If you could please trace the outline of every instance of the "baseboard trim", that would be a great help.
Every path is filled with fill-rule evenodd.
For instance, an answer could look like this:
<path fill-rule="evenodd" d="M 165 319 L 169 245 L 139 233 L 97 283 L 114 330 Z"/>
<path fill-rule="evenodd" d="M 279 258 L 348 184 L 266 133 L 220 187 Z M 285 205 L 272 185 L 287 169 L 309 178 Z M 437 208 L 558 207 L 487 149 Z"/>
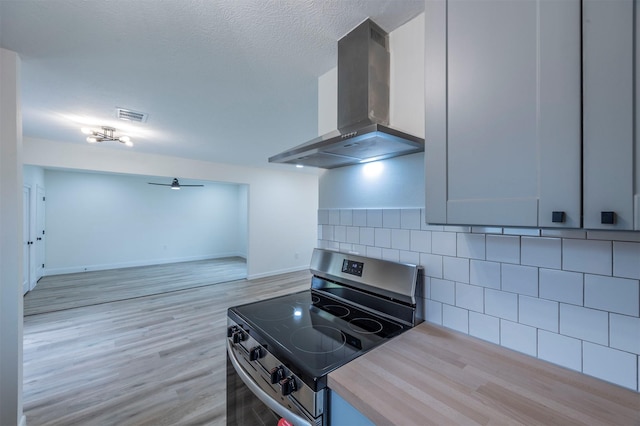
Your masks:
<path fill-rule="evenodd" d="M 308 265 L 301 266 L 273 271 L 265 272 L 266 273 L 252 274 L 247 276 L 248 281 L 249 280 L 263 278 L 293 272 L 297 272 L 309 269 Z"/>
<path fill-rule="evenodd" d="M 246 260 L 246 254 L 234 252 L 213 255 L 193 256 L 174 258 L 145 260 L 93 265 L 83 265 L 67 267 L 53 268 L 46 268 L 44 272 L 44 276 L 61 275 L 66 274 L 117 269 L 132 267 L 158 265 L 194 261 L 213 259 L 217 259 L 229 257 L 240 257 Z"/>

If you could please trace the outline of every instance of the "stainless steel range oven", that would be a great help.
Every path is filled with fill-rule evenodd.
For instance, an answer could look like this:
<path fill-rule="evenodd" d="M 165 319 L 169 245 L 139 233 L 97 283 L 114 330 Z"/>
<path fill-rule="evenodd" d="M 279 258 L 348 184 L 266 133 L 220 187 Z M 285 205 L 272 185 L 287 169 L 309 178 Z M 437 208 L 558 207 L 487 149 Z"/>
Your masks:
<path fill-rule="evenodd" d="M 229 308 L 228 313 L 227 349 L 227 425 L 328 425 L 327 375 L 337 368 L 421 322 L 423 318 L 421 306 L 415 299 L 419 290 L 420 268 L 415 265 L 397 263 L 320 249 L 314 249 L 309 270 L 313 273 L 310 290 Z"/>

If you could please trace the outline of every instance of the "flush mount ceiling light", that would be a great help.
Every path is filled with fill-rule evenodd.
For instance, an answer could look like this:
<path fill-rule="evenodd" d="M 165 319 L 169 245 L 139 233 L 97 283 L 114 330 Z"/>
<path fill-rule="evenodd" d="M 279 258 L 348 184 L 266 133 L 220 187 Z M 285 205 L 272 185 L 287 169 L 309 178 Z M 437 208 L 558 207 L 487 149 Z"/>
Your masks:
<path fill-rule="evenodd" d="M 115 136 L 116 129 L 112 127 L 102 126 L 101 131 L 97 131 L 86 127 L 81 129 L 82 133 L 89 135 L 86 139 L 90 143 L 107 142 L 112 141 L 119 142 L 124 144 L 129 147 L 133 146 L 133 144 L 128 136 L 125 135 L 121 136 Z"/>

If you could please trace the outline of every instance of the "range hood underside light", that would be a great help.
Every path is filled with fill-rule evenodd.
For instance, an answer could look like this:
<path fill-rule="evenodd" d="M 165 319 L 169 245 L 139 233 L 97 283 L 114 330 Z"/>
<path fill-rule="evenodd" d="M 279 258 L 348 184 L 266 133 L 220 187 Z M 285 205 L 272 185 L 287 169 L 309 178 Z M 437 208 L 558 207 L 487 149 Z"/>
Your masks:
<path fill-rule="evenodd" d="M 424 143 L 422 139 L 379 124 L 372 124 L 352 132 L 332 133 L 330 138 L 322 137 L 316 139 L 275 156 L 269 158 L 269 162 L 273 162 L 308 166 L 329 169 L 386 159 L 399 156 L 421 152 L 424 150 Z"/>

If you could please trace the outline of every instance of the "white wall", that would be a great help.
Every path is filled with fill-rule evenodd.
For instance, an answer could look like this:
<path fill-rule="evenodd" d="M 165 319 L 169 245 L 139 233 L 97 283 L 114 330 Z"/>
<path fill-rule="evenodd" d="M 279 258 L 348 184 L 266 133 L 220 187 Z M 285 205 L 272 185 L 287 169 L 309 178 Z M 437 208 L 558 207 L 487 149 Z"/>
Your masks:
<path fill-rule="evenodd" d="M 246 222 L 241 222 L 246 213 L 240 212 L 240 185 L 207 182 L 204 187 L 186 188 L 176 191 L 164 186 L 149 185 L 148 181 L 169 183 L 171 179 L 124 175 L 46 170 L 45 175 L 47 194 L 47 214 L 46 275 L 154 264 L 234 256 L 246 257 L 246 242 L 240 240 L 246 237 Z"/>
<path fill-rule="evenodd" d="M 24 163 L 49 168 L 61 168 L 80 171 L 93 171 L 151 176 L 163 176 L 241 184 L 248 184 L 248 243 L 247 247 L 248 277 L 252 278 L 308 268 L 310 257 L 317 240 L 318 178 L 316 174 L 244 167 L 171 157 L 137 153 L 131 150 L 121 150 L 95 146 L 30 139 L 24 139 Z"/>
<path fill-rule="evenodd" d="M 20 58 L 13 52 L 0 48 L 0 280 L 0 425 L 24 424 L 26 420 L 22 412 L 22 346 L 23 332 L 22 263 L 22 196 L 23 184 L 22 161 L 22 127 L 20 97 Z"/>

